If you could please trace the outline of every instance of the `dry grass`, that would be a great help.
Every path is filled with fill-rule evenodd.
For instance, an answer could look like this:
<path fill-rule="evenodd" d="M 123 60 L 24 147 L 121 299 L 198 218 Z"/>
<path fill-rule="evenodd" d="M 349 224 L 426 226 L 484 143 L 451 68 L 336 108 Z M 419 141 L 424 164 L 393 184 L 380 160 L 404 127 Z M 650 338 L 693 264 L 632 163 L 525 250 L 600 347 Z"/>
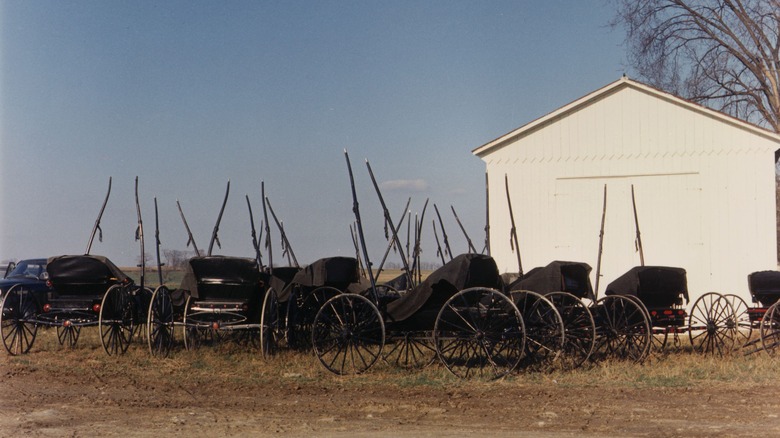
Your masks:
<path fill-rule="evenodd" d="M 460 388 L 514 385 L 551 385 L 580 389 L 592 387 L 637 388 L 755 387 L 775 383 L 777 376 L 777 363 L 764 353 L 743 356 L 738 354 L 728 357 L 707 357 L 688 352 L 680 352 L 652 358 L 643 364 L 613 361 L 590 365 L 573 371 L 530 372 L 518 371 L 498 382 L 458 380 L 438 363 L 418 371 L 398 369 L 380 361 L 364 375 L 339 377 L 328 373 L 312 353 L 285 351 L 269 359 L 263 359 L 259 352 L 229 342 L 217 347 L 205 347 L 196 351 L 186 351 L 179 345 L 167 359 L 153 358 L 143 343 L 132 344 L 125 355 L 109 357 L 103 351 L 95 328 L 84 328 L 75 350 L 59 346 L 54 329 L 40 329 L 34 346 L 29 354 L 15 357 L 0 352 L 0 366 L 6 373 L 24 373 L 36 371 L 56 375 L 64 372 L 96 377 L 122 374 L 132 381 L 145 381 L 154 376 L 164 379 L 185 379 L 191 382 L 220 380 L 238 387 L 259 387 L 284 383 L 316 384 L 328 387 L 360 388 L 366 386 L 401 387 L 451 387 Z"/>

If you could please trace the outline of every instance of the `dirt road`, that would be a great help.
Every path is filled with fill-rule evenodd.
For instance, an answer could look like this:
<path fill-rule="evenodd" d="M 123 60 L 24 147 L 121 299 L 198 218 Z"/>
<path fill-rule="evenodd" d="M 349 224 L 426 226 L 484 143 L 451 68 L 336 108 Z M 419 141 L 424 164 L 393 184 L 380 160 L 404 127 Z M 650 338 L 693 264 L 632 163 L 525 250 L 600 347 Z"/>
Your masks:
<path fill-rule="evenodd" d="M 19 357 L 0 354 L 0 436 L 221 436 L 348 436 L 359 437 L 398 436 L 412 437 L 439 436 L 456 437 L 507 436 L 672 436 L 689 437 L 734 436 L 776 436 L 780 434 L 780 384 L 737 380 L 681 386 L 679 380 L 635 385 L 622 376 L 613 385 L 602 369 L 592 384 L 587 374 L 558 383 L 553 375 L 515 376 L 498 382 L 463 382 L 447 376 L 445 372 L 396 374 L 380 371 L 372 375 L 340 378 L 325 373 L 314 362 L 298 366 L 299 357 L 270 363 L 241 354 L 211 359 L 215 352 L 181 353 L 174 359 L 155 360 L 140 348 L 122 357 L 106 357 L 98 348 L 70 350 L 57 347 Z M 646 373 L 649 365 L 637 365 L 636 373 Z"/>

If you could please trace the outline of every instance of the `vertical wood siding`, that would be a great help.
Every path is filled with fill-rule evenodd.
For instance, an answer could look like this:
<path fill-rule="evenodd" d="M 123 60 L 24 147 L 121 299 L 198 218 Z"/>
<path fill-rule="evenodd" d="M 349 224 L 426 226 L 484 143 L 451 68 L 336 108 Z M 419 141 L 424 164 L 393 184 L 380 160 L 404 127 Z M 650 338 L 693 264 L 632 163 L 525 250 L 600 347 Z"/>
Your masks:
<path fill-rule="evenodd" d="M 683 267 L 687 270 L 691 300 L 708 291 L 735 293 L 749 300 L 746 277 L 752 271 L 776 268 L 775 196 L 774 191 L 774 152 L 780 143 L 630 86 L 606 95 L 563 117 L 555 118 L 511 143 L 485 155 L 490 188 L 491 251 L 503 272 L 517 272 L 517 262 L 509 241 L 510 226 L 503 175 L 508 176 L 525 272 L 554 260 L 584 261 L 592 265 L 594 285 L 604 184 L 608 191 L 607 211 L 600 292 L 611 281 L 640 262 L 635 246 L 635 230 L 631 199 L 631 184 L 635 186 L 637 209 L 646 264 Z"/>

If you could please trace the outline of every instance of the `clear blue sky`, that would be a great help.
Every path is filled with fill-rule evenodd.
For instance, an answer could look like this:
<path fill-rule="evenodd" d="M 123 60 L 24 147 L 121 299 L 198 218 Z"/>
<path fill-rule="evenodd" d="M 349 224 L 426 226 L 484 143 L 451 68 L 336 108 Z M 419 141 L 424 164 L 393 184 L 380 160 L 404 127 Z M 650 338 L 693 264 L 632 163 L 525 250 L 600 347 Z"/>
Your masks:
<path fill-rule="evenodd" d="M 395 218 L 411 195 L 413 213 L 420 212 L 426 198 L 439 206 L 455 253 L 466 252 L 466 245 L 448 206 L 453 205 L 480 249 L 484 238 L 484 165 L 470 150 L 615 80 L 627 71 L 622 31 L 607 26 L 614 13 L 607 1 L 204 1 L 21 1 L 0 3 L 0 260 L 83 253 L 111 175 L 114 187 L 102 223 L 104 240 L 93 244 L 92 253 L 106 255 L 120 265 L 135 265 L 140 251 L 135 234 L 134 177 L 139 177 L 147 252 L 154 253 L 153 197 L 158 197 L 162 248 L 185 249 L 186 235 L 174 202 L 179 198 L 201 249 L 207 247 L 228 179 L 232 191 L 220 230 L 221 254 L 253 256 L 245 194 L 250 196 L 258 225 L 262 215 L 260 181 L 285 227 L 299 260 L 306 263 L 325 256 L 354 254 L 348 227 L 352 220 L 352 202 L 343 149 L 349 150 L 356 174 L 360 204 L 372 259 L 380 259 L 385 247 L 381 212 L 363 161 L 369 158 Z M 425 216 L 423 260 L 436 260 L 430 221 L 435 215 L 430 207 Z M 278 234 L 274 227 L 275 263 L 279 261 Z"/>

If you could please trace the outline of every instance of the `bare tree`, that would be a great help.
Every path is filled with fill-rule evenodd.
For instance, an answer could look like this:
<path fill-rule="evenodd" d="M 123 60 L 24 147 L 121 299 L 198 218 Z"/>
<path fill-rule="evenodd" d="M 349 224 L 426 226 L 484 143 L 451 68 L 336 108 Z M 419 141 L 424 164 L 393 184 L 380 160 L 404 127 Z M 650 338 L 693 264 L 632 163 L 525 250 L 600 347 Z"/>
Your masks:
<path fill-rule="evenodd" d="M 639 74 L 653 86 L 780 133 L 780 0 L 614 0 L 617 4 L 617 13 L 612 23 L 613 27 L 624 25 L 627 33 L 626 41 L 629 51 L 629 61 Z"/>
<path fill-rule="evenodd" d="M 166 260 L 166 265 L 171 268 L 181 268 L 185 266 L 186 261 L 189 257 L 189 253 L 187 251 L 168 249 L 164 249 L 163 252 L 164 257 Z"/>

